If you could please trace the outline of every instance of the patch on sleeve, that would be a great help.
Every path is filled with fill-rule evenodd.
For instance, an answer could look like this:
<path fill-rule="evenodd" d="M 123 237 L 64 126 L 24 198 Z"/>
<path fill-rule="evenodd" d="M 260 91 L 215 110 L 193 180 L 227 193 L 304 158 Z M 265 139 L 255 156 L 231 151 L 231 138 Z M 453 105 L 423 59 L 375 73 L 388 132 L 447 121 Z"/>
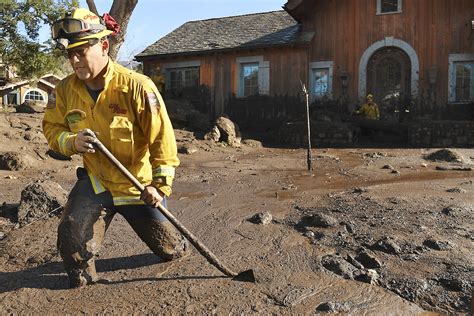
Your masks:
<path fill-rule="evenodd" d="M 155 115 L 158 113 L 160 106 L 158 99 L 155 93 L 153 92 L 147 92 L 146 95 L 146 102 L 149 108 L 150 108 L 150 112 L 154 115 Z"/>

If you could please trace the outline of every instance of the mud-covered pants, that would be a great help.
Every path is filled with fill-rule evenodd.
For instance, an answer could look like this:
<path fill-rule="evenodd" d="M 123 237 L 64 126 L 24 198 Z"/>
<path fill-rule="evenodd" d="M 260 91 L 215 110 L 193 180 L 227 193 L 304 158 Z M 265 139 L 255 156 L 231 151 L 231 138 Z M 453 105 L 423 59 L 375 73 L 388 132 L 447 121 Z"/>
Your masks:
<path fill-rule="evenodd" d="M 127 205 L 115 206 L 110 192 L 107 191 L 99 194 L 95 194 L 86 169 L 80 168 L 76 171 L 78 179 L 68 198 L 58 229 L 58 238 L 57 243 L 59 252 L 63 260 L 66 271 L 69 277 L 70 287 L 78 287 L 97 281 L 97 276 L 94 260 L 98 253 L 108 227 L 115 214 L 119 213 L 124 217 L 137 234 L 157 256 L 167 261 L 184 256 L 188 253 L 189 245 L 187 241 L 165 217 L 156 208 L 145 205 Z M 166 203 L 165 199 L 162 203 Z"/>

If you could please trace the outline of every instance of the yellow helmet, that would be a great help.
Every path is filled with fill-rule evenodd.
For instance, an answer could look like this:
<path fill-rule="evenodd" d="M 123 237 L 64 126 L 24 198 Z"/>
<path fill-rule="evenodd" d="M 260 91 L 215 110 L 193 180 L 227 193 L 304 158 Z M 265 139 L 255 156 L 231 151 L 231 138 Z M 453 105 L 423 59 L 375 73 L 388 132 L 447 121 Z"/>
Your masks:
<path fill-rule="evenodd" d="M 52 37 L 57 43 L 59 48 L 64 49 L 70 49 L 87 43 L 92 39 L 100 39 L 106 36 L 110 35 L 115 32 L 108 29 L 100 17 L 88 10 L 83 8 L 78 8 L 66 13 L 63 18 L 54 22 L 52 26 Z"/>

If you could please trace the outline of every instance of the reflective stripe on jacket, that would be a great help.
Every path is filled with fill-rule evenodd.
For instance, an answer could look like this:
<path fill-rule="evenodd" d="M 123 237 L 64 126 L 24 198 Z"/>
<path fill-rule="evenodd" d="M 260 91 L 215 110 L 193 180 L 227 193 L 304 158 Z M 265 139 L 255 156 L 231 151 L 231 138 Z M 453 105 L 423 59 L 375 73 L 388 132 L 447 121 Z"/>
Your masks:
<path fill-rule="evenodd" d="M 105 77 L 105 86 L 95 103 L 88 92 L 84 83 L 73 74 L 62 80 L 56 87 L 56 105 L 48 108 L 45 112 L 43 123 L 43 131 L 50 147 L 54 150 L 69 156 L 75 154 L 74 141 L 78 131 L 88 128 L 95 132 L 98 138 L 131 173 L 144 185 L 152 184 L 167 195 L 171 194 L 171 186 L 175 171 L 179 163 L 174 132 L 162 98 L 153 82 L 147 77 L 132 71 L 109 60 Z M 97 194 L 103 188 L 110 191 L 114 197 L 124 201 L 123 197 L 131 198 L 139 196 L 139 192 L 103 155 L 96 151 L 96 153 L 83 155 L 84 166 L 88 172 L 97 182 L 94 188 Z"/>

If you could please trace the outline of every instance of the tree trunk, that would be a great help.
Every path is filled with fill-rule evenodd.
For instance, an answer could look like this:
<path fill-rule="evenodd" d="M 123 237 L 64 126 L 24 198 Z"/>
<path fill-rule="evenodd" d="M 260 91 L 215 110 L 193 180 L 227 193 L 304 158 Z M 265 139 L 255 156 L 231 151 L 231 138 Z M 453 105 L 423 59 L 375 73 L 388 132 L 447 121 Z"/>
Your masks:
<path fill-rule="evenodd" d="M 117 36 L 112 36 L 109 38 L 110 44 L 109 56 L 115 60 L 117 56 L 119 50 L 125 39 L 126 32 L 128 25 L 129 20 L 135 7 L 139 0 L 114 0 L 111 8 L 109 14 L 116 20 L 120 27 L 120 32 Z M 86 0 L 89 10 L 101 16 L 97 11 L 94 0 Z"/>

